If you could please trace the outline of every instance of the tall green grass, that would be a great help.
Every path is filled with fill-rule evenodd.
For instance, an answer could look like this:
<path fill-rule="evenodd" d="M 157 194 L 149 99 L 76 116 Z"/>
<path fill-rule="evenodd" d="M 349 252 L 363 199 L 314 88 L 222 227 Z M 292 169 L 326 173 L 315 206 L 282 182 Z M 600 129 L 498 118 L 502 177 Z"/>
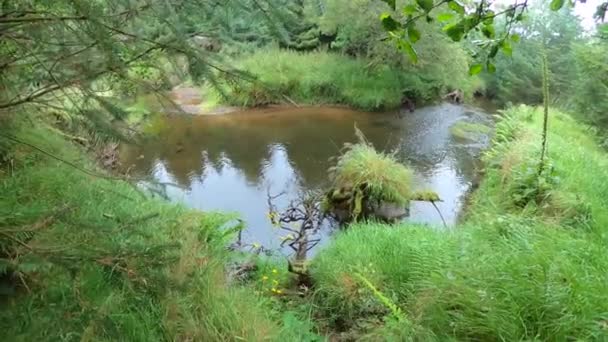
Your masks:
<path fill-rule="evenodd" d="M 435 99 L 452 89 L 469 89 L 475 81 L 458 74 L 450 78 L 445 75 L 435 75 L 423 68 L 412 67 L 408 69 L 401 69 L 384 64 L 378 65 L 361 58 L 353 58 L 335 53 L 321 52 L 302 52 L 274 49 L 265 49 L 241 57 L 235 61 L 235 66 L 257 77 L 257 82 L 239 82 L 237 86 L 233 84 L 223 87 L 227 94 L 226 100 L 235 105 L 253 106 L 294 101 L 300 104 L 341 104 L 364 110 L 377 110 L 397 108 L 405 94 L 413 100 L 424 103 Z"/>
<path fill-rule="evenodd" d="M 518 107 L 507 110 L 498 126 L 493 147 L 485 157 L 486 177 L 475 194 L 465 223 L 452 231 L 440 231 L 408 224 L 397 227 L 375 224 L 362 224 L 338 234 L 332 244 L 320 252 L 311 265 L 311 272 L 317 286 L 315 297 L 319 324 L 335 331 L 354 333 L 359 339 L 508 341 L 517 340 L 604 340 L 608 338 L 608 261 L 605 257 L 608 179 L 604 172 L 608 162 L 608 156 L 599 149 L 590 131 L 565 114 L 554 111 L 550 112 L 549 161 L 552 181 L 542 190 L 546 194 L 520 205 L 517 195 L 527 188 L 538 184 L 528 184 L 527 167 L 537 171 L 542 113 L 533 108 Z M 392 310 L 367 290 L 368 286 L 357 279 L 356 274 L 361 274 L 408 317 L 408 325 L 393 321 Z"/>
<path fill-rule="evenodd" d="M 493 215 L 507 212 L 534 218 L 539 218 L 552 224 L 589 230 L 599 236 L 603 235 L 608 224 L 608 199 L 605 195 L 608 191 L 608 183 L 604 171 L 608 165 L 608 160 L 605 150 L 599 147 L 597 136 L 592 128 L 579 123 L 566 114 L 552 109 L 549 114 L 548 149 L 548 174 L 543 181 L 551 183 L 545 186 L 545 193 L 541 201 L 527 203 L 523 208 L 517 205 L 517 200 L 523 191 L 531 188 L 529 173 L 536 173 L 540 156 L 540 145 L 542 122 L 542 111 L 531 107 L 521 106 L 512 108 L 504 112 L 504 118 L 496 127 L 496 135 L 493 146 L 485 155 L 485 163 L 488 170 L 483 185 L 473 199 L 476 210 L 470 210 L 471 220 L 483 221 L 483 215 Z"/>
<path fill-rule="evenodd" d="M 49 340 L 82 341 L 140 341 L 183 340 L 214 341 L 279 339 L 284 333 L 277 318 L 270 313 L 265 302 L 248 290 L 228 284 L 224 268 L 231 258 L 225 247 L 230 237 L 219 229 L 233 218 L 224 214 L 194 212 L 179 206 L 144 197 L 133 187 L 124 182 L 94 177 L 33 151 L 28 147 L 1 140 L 2 154 L 9 162 L 3 165 L 0 179 L 0 266 L 3 305 L 0 311 L 0 338 L 5 341 L 45 341 Z M 22 125 L 12 128 L 11 133 L 24 141 L 41 147 L 59 157 L 93 170 L 96 166 L 80 150 L 59 135 L 45 129 Z"/>

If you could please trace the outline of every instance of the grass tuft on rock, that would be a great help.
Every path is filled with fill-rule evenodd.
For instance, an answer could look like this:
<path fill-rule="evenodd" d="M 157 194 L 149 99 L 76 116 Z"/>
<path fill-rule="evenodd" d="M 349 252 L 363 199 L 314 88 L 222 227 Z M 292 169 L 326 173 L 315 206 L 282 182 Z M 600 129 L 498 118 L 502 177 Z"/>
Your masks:
<path fill-rule="evenodd" d="M 339 159 L 335 167 L 331 168 L 331 177 L 334 183 L 334 188 L 341 189 L 362 189 L 365 194 L 371 199 L 378 201 L 384 201 L 399 204 L 405 204 L 409 201 L 411 189 L 412 172 L 405 166 L 396 161 L 393 156 L 376 151 L 372 146 L 364 142 L 347 146 L 347 151 Z"/>

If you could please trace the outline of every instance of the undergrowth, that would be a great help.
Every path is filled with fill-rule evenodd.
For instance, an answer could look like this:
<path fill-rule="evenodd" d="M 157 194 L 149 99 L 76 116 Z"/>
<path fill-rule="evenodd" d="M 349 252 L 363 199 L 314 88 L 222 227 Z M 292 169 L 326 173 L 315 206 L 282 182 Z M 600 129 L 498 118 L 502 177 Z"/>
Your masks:
<path fill-rule="evenodd" d="M 359 109 L 372 111 L 398 108 L 404 96 L 420 104 L 435 100 L 450 90 L 466 88 L 469 97 L 476 79 L 464 76 L 448 78 L 443 75 L 433 75 L 434 71 L 419 70 L 414 66 L 406 70 L 400 69 L 383 64 L 378 65 L 362 58 L 353 58 L 340 54 L 317 51 L 304 53 L 295 51 L 268 48 L 251 54 L 242 56 L 235 61 L 236 66 L 255 77 L 256 81 L 247 81 L 224 84 L 222 88 L 230 104 L 246 106 L 258 106 L 277 103 L 320 104 L 343 104 Z"/>

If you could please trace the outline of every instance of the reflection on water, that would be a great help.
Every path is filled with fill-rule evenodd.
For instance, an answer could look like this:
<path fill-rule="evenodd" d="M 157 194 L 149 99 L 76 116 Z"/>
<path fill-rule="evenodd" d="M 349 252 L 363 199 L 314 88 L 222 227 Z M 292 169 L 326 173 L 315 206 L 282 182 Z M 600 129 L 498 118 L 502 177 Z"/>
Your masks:
<path fill-rule="evenodd" d="M 483 115 L 461 106 L 444 104 L 418 109 L 413 113 L 365 113 L 336 108 L 290 108 L 257 110 L 216 116 L 192 116 L 178 115 L 167 118 L 165 127 L 158 138 L 149 140 L 138 146 L 124 146 L 121 155 L 123 166 L 139 174 L 152 175 L 159 181 L 177 183 L 186 189 L 168 188 L 170 198 L 193 208 L 238 212 L 249 226 L 243 237 L 247 242 L 257 242 L 271 248 L 279 245 L 278 232 L 274 231 L 266 217 L 268 188 L 273 195 L 284 190 L 288 194 L 281 199 L 285 203 L 301 189 L 315 189 L 327 185 L 327 170 L 331 163 L 329 159 L 338 154 L 344 143 L 355 142 L 354 125 L 364 132 L 367 138 L 377 149 L 393 153 L 415 171 L 415 187 L 435 190 L 443 200 L 438 206 L 449 224 L 453 224 L 457 217 L 465 194 L 472 182 L 478 153 L 483 144 L 468 144 L 456 141 L 450 136 L 449 126 L 461 119 L 475 120 L 483 119 Z M 411 209 L 410 221 L 440 224 L 441 220 L 434 208 L 429 203 L 413 202 Z"/>

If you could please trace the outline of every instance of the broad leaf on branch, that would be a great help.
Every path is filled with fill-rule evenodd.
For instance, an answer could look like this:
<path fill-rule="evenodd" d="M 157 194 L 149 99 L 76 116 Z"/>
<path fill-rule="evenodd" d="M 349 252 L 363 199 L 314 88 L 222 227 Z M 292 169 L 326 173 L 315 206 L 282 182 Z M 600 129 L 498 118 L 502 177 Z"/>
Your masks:
<path fill-rule="evenodd" d="M 457 2 L 455 1 L 451 1 L 449 2 L 448 3 L 448 7 L 455 12 L 462 15 L 465 13 L 465 8 Z"/>
<path fill-rule="evenodd" d="M 486 68 L 489 73 L 494 73 L 496 72 L 496 68 L 495 64 L 492 63 L 488 61 L 486 67 Z"/>
<path fill-rule="evenodd" d="M 504 41 L 501 44 L 501 48 L 504 54 L 508 56 L 512 56 L 512 47 L 510 43 L 506 40 L 502 40 Z"/>
<path fill-rule="evenodd" d="M 385 13 L 381 15 L 381 21 L 384 29 L 389 32 L 398 30 L 401 26 L 400 22 L 395 21 L 389 13 Z"/>
<path fill-rule="evenodd" d="M 483 66 L 480 64 L 474 64 L 470 66 L 469 73 L 471 76 L 479 74 L 483 69 Z"/>
<path fill-rule="evenodd" d="M 395 10 L 396 8 L 396 0 L 381 0 L 386 3 L 387 3 L 392 10 Z"/>
<path fill-rule="evenodd" d="M 450 13 L 442 13 L 438 15 L 437 15 L 436 19 L 440 22 L 445 22 L 449 21 L 454 18 L 454 14 Z"/>
<path fill-rule="evenodd" d="M 416 29 L 412 24 L 409 28 L 408 26 L 407 34 L 408 32 L 408 37 L 411 43 L 415 43 L 420 40 L 421 35 L 420 31 Z"/>
<path fill-rule="evenodd" d="M 429 12 L 433 9 L 433 0 L 416 0 L 416 2 L 424 11 Z"/>
<path fill-rule="evenodd" d="M 460 22 L 445 26 L 442 30 L 454 41 L 460 41 L 464 35 L 465 33 L 465 24 L 462 20 Z"/>
<path fill-rule="evenodd" d="M 397 43 L 398 48 L 408 54 L 408 55 L 410 59 L 414 64 L 418 62 L 418 56 L 416 51 L 413 47 L 409 42 L 403 40 L 399 40 Z"/>
<path fill-rule="evenodd" d="M 410 16 L 417 12 L 418 12 L 418 8 L 414 5 L 413 4 L 409 4 L 403 7 L 403 14 L 407 16 Z"/>
<path fill-rule="evenodd" d="M 552 11 L 556 11 L 562 8 L 565 2 L 565 0 L 552 0 L 550 4 L 550 8 Z"/>
<path fill-rule="evenodd" d="M 491 25 L 484 25 L 482 28 L 482 32 L 484 35 L 486 37 L 491 39 L 495 37 L 495 31 L 494 26 L 490 24 Z"/>

